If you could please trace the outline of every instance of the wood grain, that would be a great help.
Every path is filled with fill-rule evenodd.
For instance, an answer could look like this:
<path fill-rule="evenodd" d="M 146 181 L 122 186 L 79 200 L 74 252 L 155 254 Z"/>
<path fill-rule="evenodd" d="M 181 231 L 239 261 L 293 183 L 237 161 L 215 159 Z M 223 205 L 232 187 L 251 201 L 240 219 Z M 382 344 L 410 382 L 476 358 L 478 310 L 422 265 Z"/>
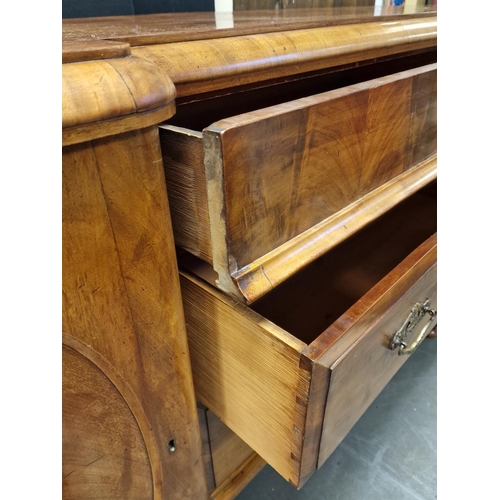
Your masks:
<path fill-rule="evenodd" d="M 62 111 L 63 145 L 69 145 L 134 129 L 144 128 L 172 116 L 175 110 L 175 88 L 169 78 L 151 63 L 134 57 L 122 58 L 62 65 Z"/>
<path fill-rule="evenodd" d="M 280 80 L 273 79 L 253 85 L 251 87 L 228 92 L 205 99 L 199 99 L 189 102 L 188 98 L 177 98 L 177 108 L 175 116 L 170 119 L 168 123 L 175 126 L 201 131 L 206 127 L 229 116 L 234 116 L 344 87 L 418 67 L 436 63 L 438 51 L 434 48 L 407 52 L 398 55 L 379 58 L 375 60 L 366 60 L 304 74 L 287 76 Z"/>
<path fill-rule="evenodd" d="M 432 181 L 437 178 L 437 158 L 433 157 L 427 161 L 393 179 L 364 197 L 297 236 L 237 272 L 231 276 L 247 303 L 250 304 L 295 275 L 299 271 L 336 246 L 355 234 L 371 221 L 375 220 L 400 202 L 407 198 Z"/>
<path fill-rule="evenodd" d="M 73 349 L 63 346 L 62 357 L 62 378 L 63 382 L 62 405 L 63 410 L 62 427 L 63 472 L 62 494 L 64 499 L 86 500 L 92 498 L 153 499 L 153 479 L 149 457 L 143 437 L 132 411 L 115 386 L 97 366 Z"/>
<path fill-rule="evenodd" d="M 233 499 L 265 464 L 261 458 L 204 405 L 198 402 L 198 411 L 204 452 L 203 456 L 205 460 L 210 498 L 227 499 Z"/>
<path fill-rule="evenodd" d="M 134 56 L 148 60 L 170 76 L 176 87 L 178 97 L 213 92 L 220 89 L 232 88 L 275 78 L 327 68 L 355 62 L 427 48 L 435 47 L 437 43 L 437 17 L 422 19 L 411 19 L 386 22 L 357 24 L 236 37 L 133 47 L 131 52 Z"/>
<path fill-rule="evenodd" d="M 154 498 L 206 498 L 207 493 L 201 454 L 201 448 L 172 234 L 157 129 L 153 128 L 68 147 L 63 149 L 63 330 L 67 339 L 66 344 L 75 349 L 80 346 L 86 357 L 111 374 L 114 386 L 132 411 L 145 443 L 153 476 Z M 65 478 L 68 495 L 81 495 L 83 486 L 72 479 L 75 473 Z M 177 442 L 175 453 L 169 453 L 167 444 L 172 438 Z M 121 447 L 124 460 L 129 452 L 125 441 Z M 123 481 L 133 479 L 125 475 Z"/>
<path fill-rule="evenodd" d="M 331 373 L 329 369 L 319 363 L 311 363 L 311 360 L 304 355 L 301 360 L 304 365 L 311 365 L 311 381 L 307 406 L 306 418 L 299 477 L 296 487 L 300 489 L 317 469 L 317 460 L 323 429 L 324 412 Z"/>
<path fill-rule="evenodd" d="M 300 352 L 306 345 L 238 303 L 216 292 L 195 278 L 181 273 L 181 282 L 196 393 L 198 398 L 234 432 L 287 479 L 297 484 L 298 479 L 310 373 L 299 367 Z"/>
<path fill-rule="evenodd" d="M 264 460 L 255 453 L 250 457 L 236 470 L 215 490 L 210 495 L 210 500 L 233 500 L 266 464 Z"/>
<path fill-rule="evenodd" d="M 436 266 L 434 265 L 383 317 L 370 328 L 366 329 L 361 337 L 343 355 L 332 367 L 332 375 L 325 412 L 322 437 L 318 462 L 318 469 L 323 464 L 397 371 L 409 357 L 399 356 L 397 351 L 387 349 L 393 335 L 405 320 L 410 310 L 416 302 L 422 302 L 427 298 L 431 299 L 432 308 L 436 308 Z M 419 327 L 413 334 L 413 339 L 418 335 Z M 427 317 L 422 320 L 422 324 L 428 321 Z M 412 337 L 407 341 L 411 343 Z"/>
<path fill-rule="evenodd" d="M 201 133 L 182 128 L 165 125 L 160 125 L 160 135 L 165 173 L 168 185 L 168 193 L 171 209 L 173 230 L 176 244 L 187 250 L 191 253 L 207 262 L 212 263 L 212 251 L 206 182 L 204 163 L 204 154 Z"/>
<path fill-rule="evenodd" d="M 417 75 L 435 71 L 435 66 L 431 65 L 374 80 L 217 122 L 205 130 L 205 134 L 218 134 L 220 138 L 224 174 L 225 208 L 227 216 L 228 252 L 241 268 L 359 199 L 383 184 L 401 174 L 410 167 L 408 153 L 412 136 L 410 104 L 413 80 Z"/>
<path fill-rule="evenodd" d="M 156 125 L 160 122 L 171 117 L 175 111 L 175 105 L 173 102 L 171 105 L 162 107 L 157 110 L 123 116 L 103 121 L 94 122 L 79 126 L 65 128 L 62 132 L 62 142 L 63 146 L 67 146 L 106 137 L 146 128 Z"/>
<path fill-rule="evenodd" d="M 404 261 L 367 292 L 365 296 L 349 308 L 348 312 L 330 326 L 317 338 L 308 345 L 307 356 L 316 361 L 321 361 L 324 365 L 331 366 L 355 343 L 373 323 L 389 311 L 394 304 L 394 297 L 399 297 L 408 290 L 415 286 L 416 282 L 437 262 L 437 234 L 429 238 L 421 245 Z M 349 334 L 345 335 L 349 325 Z"/>
<path fill-rule="evenodd" d="M 432 183 L 400 203 L 387 213 L 381 216 L 280 285 L 250 307 L 257 312 L 308 344 L 314 343 L 318 337 L 326 338 L 330 325 L 373 288 L 386 278 L 407 256 L 415 251 L 420 244 L 432 236 L 437 230 L 436 215 L 437 211 L 436 186 Z M 401 280 L 402 276 L 398 276 L 397 281 Z M 413 285 L 408 283 L 408 289 Z M 328 346 L 322 345 L 323 350 Z"/>
<path fill-rule="evenodd" d="M 403 9 L 395 9 L 388 6 L 383 6 L 377 14 L 373 7 L 353 6 L 344 7 L 335 5 L 335 8 L 309 8 L 253 11 L 249 12 L 232 12 L 233 27 L 219 27 L 215 12 L 181 13 L 163 13 L 151 15 L 121 16 L 112 16 L 99 18 L 66 19 L 62 21 L 63 42 L 78 42 L 92 40 L 115 40 L 129 43 L 134 46 L 205 39 L 212 39 L 290 30 L 378 21 L 390 21 L 435 16 L 436 7 L 425 7 L 415 6 Z M 74 58 L 78 57 L 78 47 L 74 46 Z"/>
<path fill-rule="evenodd" d="M 369 270 L 355 282 L 369 283 L 368 291 L 345 289 L 358 295 L 318 332 L 314 331 L 334 310 L 325 310 L 320 322 L 304 311 L 305 330 L 299 334 L 274 322 L 184 272 L 182 282 L 197 395 L 215 411 L 206 418 L 205 457 L 202 452 L 159 139 L 156 125 L 174 114 L 176 93 L 188 102 L 285 80 L 421 51 L 431 51 L 437 46 L 435 14 L 376 18 L 371 14 L 344 11 L 345 16 L 304 13 L 237 17 L 243 22 L 234 29 L 215 31 L 213 25 L 190 24 L 183 16 L 93 20 L 64 24 L 63 69 L 63 357 L 64 373 L 63 486 L 65 498 L 207 498 L 207 442 L 213 465 L 211 498 L 233 498 L 267 461 L 299 488 L 334 448 L 402 362 L 395 352 L 387 353 L 386 342 L 411 302 L 435 291 L 436 237 L 428 239 L 383 278 Z M 187 229 L 175 236 L 194 254 L 212 263 L 220 273 L 218 286 L 243 300 L 254 301 L 310 262 L 432 180 L 436 174 L 436 66 L 360 84 L 351 92 L 342 89 L 326 100 L 317 96 L 218 122 L 203 134 L 168 127 L 175 138 L 163 147 L 167 173 L 177 179 L 171 190 L 176 224 Z M 328 177 L 338 177 L 334 189 L 322 195 Z M 288 212 L 279 211 L 282 198 L 288 200 Z M 332 219 L 332 210 L 348 219 Z M 342 161 L 335 161 L 335 151 L 342 151 Z M 269 150 L 278 154 L 268 165 Z M 245 198 L 259 193 L 247 206 Z M 389 251 L 385 264 L 396 258 Z M 324 165 L 337 165 L 331 173 Z"/>
<path fill-rule="evenodd" d="M 413 79 L 413 84 L 411 106 L 411 115 L 412 123 L 411 130 L 412 136 L 411 140 L 412 148 L 410 159 L 410 164 L 417 164 L 437 151 L 437 71 L 418 75 Z"/>
<path fill-rule="evenodd" d="M 167 125 L 162 132 L 165 163 L 174 207 L 174 225 L 178 244 L 210 263 L 218 274 L 218 288 L 249 304 L 264 295 L 311 262 L 435 178 L 437 174 L 435 129 L 436 118 L 435 65 L 429 65 L 259 110 L 253 111 L 214 123 L 203 131 L 204 167 L 201 162 L 200 133 Z"/>
<path fill-rule="evenodd" d="M 338 444 L 369 404 L 405 360 L 395 352 L 389 351 L 387 339 L 407 317 L 410 302 L 435 296 L 436 235 L 431 234 L 436 224 L 435 190 L 430 185 L 390 211 L 380 225 L 374 223 L 360 234 L 360 240 L 340 246 L 319 261 L 313 263 L 287 288 L 288 281 L 252 306 L 260 314 L 229 298 L 187 272 L 181 270 L 181 281 L 197 396 L 226 424 L 282 475 L 297 487 L 301 487 Z M 364 389 L 355 390 L 350 386 L 348 371 L 342 377 L 342 385 L 336 386 L 336 369 L 345 361 L 345 366 L 355 366 L 357 380 Z M 348 401 L 347 410 L 341 405 L 329 401 Z M 362 345 L 362 356 L 357 354 L 357 345 Z"/>
<path fill-rule="evenodd" d="M 209 409 L 207 412 L 207 421 L 209 433 L 215 480 L 217 487 L 222 484 L 254 454 L 253 450 L 235 434 L 218 418 Z"/>
<path fill-rule="evenodd" d="M 84 40 L 86 41 L 63 42 L 62 49 L 62 63 L 81 62 L 86 61 L 124 57 L 130 56 L 130 45 L 125 42 L 117 42 L 106 40 Z"/>

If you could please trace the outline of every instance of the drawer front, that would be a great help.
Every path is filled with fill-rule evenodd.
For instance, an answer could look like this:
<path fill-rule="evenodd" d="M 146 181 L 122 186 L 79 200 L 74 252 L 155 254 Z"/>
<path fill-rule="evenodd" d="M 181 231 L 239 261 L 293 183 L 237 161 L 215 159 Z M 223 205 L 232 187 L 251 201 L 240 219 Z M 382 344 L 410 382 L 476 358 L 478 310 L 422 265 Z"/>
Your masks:
<path fill-rule="evenodd" d="M 435 64 L 343 88 L 217 122 L 205 130 L 208 167 L 214 166 L 222 175 L 215 178 L 223 181 L 222 192 L 225 213 L 228 251 L 239 267 L 244 267 L 394 178 L 436 152 L 436 73 Z"/>
<path fill-rule="evenodd" d="M 301 487 L 314 470 L 326 459 L 371 402 L 407 358 L 388 348 L 391 337 L 404 320 L 414 302 L 430 298 L 434 307 L 435 291 L 436 234 L 422 244 L 309 345 L 245 306 L 231 299 L 183 270 L 181 281 L 195 388 L 198 398 L 267 462 L 296 487 Z"/>
<path fill-rule="evenodd" d="M 418 303 L 422 304 L 426 299 L 430 299 L 430 306 L 435 310 L 437 306 L 436 295 L 436 265 L 434 265 L 411 289 L 400 298 L 380 320 L 367 329 L 363 329 L 362 334 L 332 367 L 318 460 L 318 468 L 322 465 L 377 396 L 407 359 L 407 355 L 399 354 L 399 349 L 390 350 L 389 346 L 396 332 L 406 321 L 413 306 Z M 416 339 L 424 327 L 429 334 L 437 320 L 427 313 L 405 340 L 409 347 Z"/>
<path fill-rule="evenodd" d="M 186 249 L 211 264 L 220 277 L 216 286 L 249 305 L 301 269 L 409 196 L 436 177 L 436 65 L 432 64 L 221 120 L 198 132 L 171 126 L 163 126 L 161 132 L 168 189 L 170 193 L 176 241 Z"/>
<path fill-rule="evenodd" d="M 203 456 L 206 472 L 208 490 L 211 498 L 231 498 L 241 491 L 265 464 L 265 463 L 255 452 L 208 409 L 199 404 L 198 409 L 198 419 L 200 423 Z"/>

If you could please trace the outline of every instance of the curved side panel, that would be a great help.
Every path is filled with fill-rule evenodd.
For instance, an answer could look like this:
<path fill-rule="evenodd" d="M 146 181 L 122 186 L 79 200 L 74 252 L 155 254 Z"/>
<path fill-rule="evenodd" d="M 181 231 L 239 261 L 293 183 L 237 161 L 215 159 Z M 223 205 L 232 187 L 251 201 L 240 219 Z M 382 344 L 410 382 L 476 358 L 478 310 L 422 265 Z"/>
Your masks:
<path fill-rule="evenodd" d="M 63 468 L 63 499 L 115 498 L 140 500 L 145 499 L 158 499 L 162 497 L 161 482 L 154 479 L 162 476 L 157 448 L 146 417 L 139 403 L 125 382 L 99 354 L 70 336 L 63 334 Z"/>
<path fill-rule="evenodd" d="M 63 145 L 70 145 L 148 127 L 170 118 L 175 112 L 175 102 L 176 90 L 170 78 L 157 67 L 149 62 L 135 57 L 120 57 L 122 58 L 62 64 L 62 137 Z"/>

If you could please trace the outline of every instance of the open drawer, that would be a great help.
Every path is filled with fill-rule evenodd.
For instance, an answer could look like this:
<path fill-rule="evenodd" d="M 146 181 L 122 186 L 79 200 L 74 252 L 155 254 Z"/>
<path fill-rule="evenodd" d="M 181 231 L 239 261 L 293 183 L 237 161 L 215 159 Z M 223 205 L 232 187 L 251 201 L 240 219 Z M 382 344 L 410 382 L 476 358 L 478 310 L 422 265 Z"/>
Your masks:
<path fill-rule="evenodd" d="M 200 108 L 201 119 L 194 114 L 183 125 L 193 123 L 194 129 L 165 124 L 159 127 L 176 244 L 210 264 L 218 274 L 217 287 L 248 304 L 256 300 L 436 177 L 436 64 L 426 65 L 353 84 L 220 120 L 205 127 L 203 120 L 221 116 L 221 109 Z M 238 109 L 248 109 L 243 96 L 223 100 L 226 116 Z M 310 81 L 310 90 L 317 88 Z"/>
<path fill-rule="evenodd" d="M 435 183 L 431 183 L 401 203 L 289 279 L 250 307 L 234 300 L 188 271 L 189 261 L 180 262 L 181 282 L 194 383 L 197 397 L 232 430 L 283 476 L 297 487 L 301 486 L 315 469 L 320 467 L 379 393 L 408 357 L 405 353 L 430 332 L 436 321 L 436 256 L 437 248 Z M 398 332 L 406 337 L 401 345 L 392 345 Z"/>

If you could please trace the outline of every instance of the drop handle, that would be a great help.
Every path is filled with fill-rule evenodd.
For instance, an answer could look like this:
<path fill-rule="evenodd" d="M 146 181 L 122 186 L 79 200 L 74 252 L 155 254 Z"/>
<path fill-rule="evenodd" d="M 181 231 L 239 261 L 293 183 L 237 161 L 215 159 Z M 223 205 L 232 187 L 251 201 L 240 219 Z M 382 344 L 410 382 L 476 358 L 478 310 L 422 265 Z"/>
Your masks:
<path fill-rule="evenodd" d="M 402 326 L 395 333 L 389 345 L 389 349 L 392 350 L 398 349 L 398 355 L 410 355 L 415 351 L 428 334 L 437 315 L 437 310 L 430 308 L 431 302 L 427 297 L 423 303 L 417 302 L 412 308 L 408 316 Z M 427 314 L 430 316 L 428 320 L 422 328 L 415 341 L 408 347 L 406 343 L 407 338 L 418 326 Z"/>

